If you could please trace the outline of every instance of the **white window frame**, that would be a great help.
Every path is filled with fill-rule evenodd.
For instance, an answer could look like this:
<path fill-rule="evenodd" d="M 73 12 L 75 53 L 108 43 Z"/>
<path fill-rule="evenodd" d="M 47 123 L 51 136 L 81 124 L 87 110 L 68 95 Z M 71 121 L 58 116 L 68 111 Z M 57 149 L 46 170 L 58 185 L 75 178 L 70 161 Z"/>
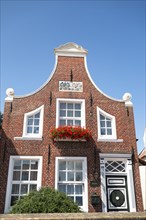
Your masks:
<path fill-rule="evenodd" d="M 8 213 L 10 210 L 11 194 L 12 186 L 13 172 L 14 162 L 17 160 L 38 160 L 38 168 L 37 185 L 37 189 L 38 191 L 41 187 L 42 181 L 42 156 L 10 156 L 9 165 L 8 175 L 7 184 L 6 196 L 5 207 L 4 213 Z"/>
<path fill-rule="evenodd" d="M 30 112 L 24 114 L 24 118 L 23 129 L 23 134 L 22 138 L 28 139 L 30 138 L 39 139 L 37 138 L 42 138 L 43 132 L 43 125 L 44 109 L 44 105 L 43 105 L 38 108 Z M 27 133 L 27 120 L 29 116 L 39 113 L 40 111 L 40 118 L 39 129 L 39 133 L 35 134 L 36 133 Z"/>
<path fill-rule="evenodd" d="M 85 157 L 56 157 L 55 162 L 55 189 L 58 190 L 58 182 L 59 174 L 58 176 L 59 171 L 58 173 L 59 165 L 59 161 L 63 160 L 66 161 L 82 161 L 83 163 L 83 181 L 82 181 L 84 186 L 83 189 L 83 206 L 80 206 L 81 210 L 85 211 L 83 212 L 88 212 L 88 187 L 87 172 L 87 158 Z"/>
<path fill-rule="evenodd" d="M 98 128 L 97 126 L 98 134 L 98 138 L 99 142 L 101 140 L 115 140 L 117 139 L 116 126 L 116 121 L 115 116 L 112 115 L 104 111 L 98 107 L 97 108 L 97 124 Z M 112 135 L 101 135 L 101 131 L 100 120 L 100 114 L 104 115 L 103 116 L 108 118 L 111 119 L 111 125 L 112 131 Z"/>
<path fill-rule="evenodd" d="M 60 111 L 59 107 L 59 103 L 61 102 L 65 102 L 68 103 L 66 102 L 75 103 L 81 103 L 81 127 L 84 127 L 84 129 L 86 125 L 85 124 L 85 100 L 83 99 L 69 99 L 61 98 L 57 98 L 56 101 L 56 128 L 60 127 L 59 126 L 59 118 L 60 120 L 59 113 L 59 109 Z"/>

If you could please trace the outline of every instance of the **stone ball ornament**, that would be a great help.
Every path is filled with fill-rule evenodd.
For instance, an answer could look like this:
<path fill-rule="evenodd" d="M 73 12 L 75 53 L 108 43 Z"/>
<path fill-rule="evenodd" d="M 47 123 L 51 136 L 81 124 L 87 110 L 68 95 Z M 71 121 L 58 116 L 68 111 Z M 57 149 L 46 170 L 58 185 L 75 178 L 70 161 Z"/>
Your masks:
<path fill-rule="evenodd" d="M 132 99 L 132 95 L 129 93 L 125 93 L 123 96 L 123 100 L 126 101 L 130 101 Z"/>
<path fill-rule="evenodd" d="M 14 89 L 12 88 L 8 88 L 6 91 L 6 96 L 7 96 L 5 100 L 13 100 L 14 94 Z"/>
<path fill-rule="evenodd" d="M 12 88 L 8 88 L 6 91 L 6 95 L 9 97 L 14 96 L 14 89 Z"/>

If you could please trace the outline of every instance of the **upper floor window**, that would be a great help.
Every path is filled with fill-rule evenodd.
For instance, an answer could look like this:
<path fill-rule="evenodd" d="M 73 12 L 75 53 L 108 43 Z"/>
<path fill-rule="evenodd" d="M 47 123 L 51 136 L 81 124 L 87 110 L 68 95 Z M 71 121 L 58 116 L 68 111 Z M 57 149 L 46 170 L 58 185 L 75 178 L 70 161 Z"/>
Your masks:
<path fill-rule="evenodd" d="M 56 123 L 56 127 L 61 126 L 78 126 L 85 127 L 85 100 L 71 99 L 57 99 L 57 106 Z"/>
<path fill-rule="evenodd" d="M 40 138 L 42 137 L 43 127 L 43 118 L 44 106 L 42 106 L 38 108 L 33 111 L 26 113 L 25 112 L 24 118 L 23 135 L 23 137 L 40 137 Z"/>
<path fill-rule="evenodd" d="M 104 111 L 99 108 L 97 108 L 97 112 L 98 124 L 98 138 L 101 139 L 115 139 L 117 138 L 116 133 L 116 126 L 115 117 Z"/>

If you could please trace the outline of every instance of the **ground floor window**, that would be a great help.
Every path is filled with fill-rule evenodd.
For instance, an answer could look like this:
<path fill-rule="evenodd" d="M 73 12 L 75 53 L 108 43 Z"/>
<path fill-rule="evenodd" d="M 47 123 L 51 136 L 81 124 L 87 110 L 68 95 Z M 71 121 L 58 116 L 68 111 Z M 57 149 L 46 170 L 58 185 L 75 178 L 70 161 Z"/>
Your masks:
<path fill-rule="evenodd" d="M 57 157 L 56 160 L 56 182 L 55 180 L 56 188 L 58 190 L 65 193 L 72 199 L 80 206 L 82 210 L 87 211 L 88 211 L 88 202 L 87 183 L 87 162 L 85 157 Z"/>
<path fill-rule="evenodd" d="M 100 154 L 100 162 L 101 184 L 101 190 L 102 204 L 102 208 L 103 212 L 117 211 L 136 212 L 135 195 L 132 165 L 131 154 Z"/>
<path fill-rule="evenodd" d="M 31 157 L 27 156 L 12 156 L 10 157 L 9 168 L 8 177 L 7 188 L 6 197 L 5 212 L 8 212 L 11 206 L 15 204 L 16 201 L 33 190 L 41 188 L 42 163 L 42 157 L 38 157 L 32 156 Z"/>

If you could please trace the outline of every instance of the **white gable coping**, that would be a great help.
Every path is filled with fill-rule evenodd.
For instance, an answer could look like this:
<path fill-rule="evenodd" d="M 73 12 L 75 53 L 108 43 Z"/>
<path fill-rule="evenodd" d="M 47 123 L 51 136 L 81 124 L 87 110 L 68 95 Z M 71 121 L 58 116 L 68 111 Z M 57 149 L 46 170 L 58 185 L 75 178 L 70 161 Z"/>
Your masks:
<path fill-rule="evenodd" d="M 128 101 L 123 99 L 123 100 L 116 99 L 112 97 L 109 96 L 99 89 L 96 85 L 92 79 L 92 78 L 88 70 L 86 56 L 88 52 L 87 50 L 80 46 L 75 43 L 71 42 L 73 43 L 67 43 L 63 45 L 61 45 L 57 48 L 54 49 L 55 57 L 55 62 L 54 67 L 51 74 L 50 75 L 47 81 L 39 88 L 33 92 L 25 95 L 19 96 L 14 96 L 14 98 L 22 98 L 30 96 L 36 93 L 46 86 L 51 79 L 52 78 L 57 66 L 58 61 L 58 57 L 61 56 L 67 56 L 80 57 L 84 57 L 84 62 L 86 71 L 90 80 L 95 88 L 102 94 L 106 97 L 112 100 L 120 102 L 125 102 L 126 107 L 127 106 L 131 106 L 133 105 L 131 101 L 129 100 L 131 102 L 126 102 Z M 8 101 L 6 97 L 5 101 Z"/>
<path fill-rule="evenodd" d="M 87 50 L 80 46 L 74 43 L 67 43 L 63 45 L 62 45 L 57 48 L 54 49 L 54 53 L 59 56 L 66 56 L 81 57 L 85 57 L 88 52 Z"/>

